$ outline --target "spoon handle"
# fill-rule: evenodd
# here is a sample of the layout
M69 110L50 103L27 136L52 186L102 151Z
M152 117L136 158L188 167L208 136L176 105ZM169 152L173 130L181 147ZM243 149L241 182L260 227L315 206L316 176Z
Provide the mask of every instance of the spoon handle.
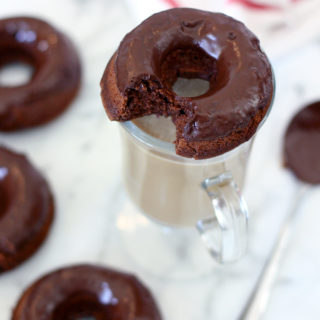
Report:
M281 227L278 237L264 265L260 275L250 297L238 319L239 320L257 320L261 318L267 307L270 296L277 274L283 254L286 250L293 230L295 219L299 210L297 210L305 193L309 188L307 185L301 184L295 197L291 208Z

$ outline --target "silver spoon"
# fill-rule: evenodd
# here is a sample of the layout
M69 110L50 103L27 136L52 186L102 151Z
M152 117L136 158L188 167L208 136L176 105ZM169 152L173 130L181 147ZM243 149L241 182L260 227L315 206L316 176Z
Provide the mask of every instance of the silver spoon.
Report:
M284 153L286 165L300 180L300 186L287 216L284 221L274 245L266 261L256 284L243 310L237 320L257 320L262 318L267 308L268 304L277 275L282 257L289 244L299 210L298 209L306 192L311 189L313 184L320 184L320 178L320 102L316 102L305 107L293 118L288 127L285 138ZM319 161L314 161L317 158Z

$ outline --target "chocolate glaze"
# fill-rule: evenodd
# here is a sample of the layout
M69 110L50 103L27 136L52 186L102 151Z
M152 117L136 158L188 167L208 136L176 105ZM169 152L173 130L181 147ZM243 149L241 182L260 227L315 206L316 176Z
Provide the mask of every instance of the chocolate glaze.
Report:
M93 317L97 320L104 320L108 319L117 320L161 320L160 314L151 294L145 286L135 277L129 274L119 272L114 270L92 265L79 265L58 270L43 277L30 286L24 293L20 299L13 313L12 320L32 320L36 319L47 320L71 320L78 319L82 317Z
M271 66L265 54L261 51L258 39L241 23L223 14L184 8L177 8L154 14L124 37L116 53L109 63L101 82L102 92L102 99L108 115L111 120L125 121L140 116L154 113L167 116L171 115L177 128L176 152L182 155L198 158L205 158L223 153L250 139L269 108L273 95L273 83ZM201 78L210 81L210 89L203 95L196 97L179 97L172 91L172 85L179 76L190 78ZM116 89L111 75L114 71L116 79ZM205 142L215 142L210 144Z
M24 156L15 153L3 147L0 147L0 273L13 268L22 262L34 253L43 242L48 232L52 222L53 216L53 199L47 183L39 173Z
M67 108L79 89L81 69L78 55L71 41L63 34L47 23L39 19L26 17L18 17L0 20L0 67L10 62L21 61L32 65L34 69L34 73L30 82L24 85L12 87L8 87L0 86L0 130L14 130L37 125L47 122L55 117Z
M240 124L244 127L255 113L255 109L264 107L270 100L273 90L270 64L265 55L260 51L258 39L241 23L225 15L185 8L171 10L154 15L145 21L125 37L119 47L116 63L117 79L119 90L125 94L126 89L135 81L143 76L154 77L164 88L163 77L159 67L167 54L178 48L199 48L216 63L216 70L207 70L210 79L210 73L217 73L209 91L200 97L186 98L175 97L178 103L185 104L193 111L183 133L186 138L192 140L204 140L227 134Z
M318 101L308 105L296 114L291 121L286 131L284 142L284 156L285 164L300 180L312 184L320 184L320 101Z

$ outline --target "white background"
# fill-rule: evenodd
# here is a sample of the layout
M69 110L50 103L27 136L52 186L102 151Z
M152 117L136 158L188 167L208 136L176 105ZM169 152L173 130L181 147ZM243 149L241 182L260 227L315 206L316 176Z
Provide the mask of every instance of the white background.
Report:
M295 112L305 103L319 98L320 50L320 34L311 41L279 57L271 57L277 83L277 94L271 115L257 136L250 161L245 194L251 214L250 227L250 245L248 255L238 263L227 267L218 266L211 276L190 281L165 281L142 271L126 253L122 243L115 231L115 217L128 201L122 189L121 180L121 156L117 125L109 122L101 105L99 82L107 62L122 38L135 24L136 19L122 1L88 0L60 0L52 1L30 0L1 0L0 16L28 14L45 18L70 35L78 47L82 59L84 72L81 92L70 108L60 118L43 127L9 134L0 133L0 143L25 153L49 180L56 198L56 218L48 240L35 256L14 271L0 275L0 320L10 319L11 310L23 289L42 274L70 263L87 262L100 263L136 273L152 289L166 320L199 320L216 319L221 320L236 319L253 285L298 187L297 181L282 165L282 139L287 123ZM289 250L283 262L267 315L264 319L319 319L320 315L320 272L320 236L319 229L320 223L319 206L320 188L314 188L301 205L301 215Z

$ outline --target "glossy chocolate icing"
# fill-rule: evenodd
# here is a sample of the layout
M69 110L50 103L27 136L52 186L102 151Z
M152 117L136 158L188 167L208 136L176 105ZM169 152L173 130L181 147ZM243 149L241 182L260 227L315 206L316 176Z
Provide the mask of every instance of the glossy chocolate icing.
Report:
M289 125L286 132L284 142L284 159L286 167L293 171L296 176L301 180L307 183L314 184L320 184L320 100L307 106L301 110L294 116Z
M113 320L161 320L160 314L151 294L143 284L135 277L131 275L102 267L90 265L79 265L58 270L43 277L28 288L20 299L13 313L12 320L32 320L36 319L49 320L68 320L81 319L87 317L91 319L100 320L112 319Z
M81 69L79 58L73 45L69 39L63 34L47 23L39 19L26 17L17 17L0 20L0 67L11 62L21 61L30 64L34 69L32 79L27 84L13 87L5 87L0 85L0 130L14 130L37 125L44 123L52 119L62 112L70 103L79 89Z
M226 136L233 132L247 127L254 116L260 111L268 108L271 102L273 93L273 86L271 66L265 54L261 51L258 39L241 23L223 14L184 8L179 8L158 13L150 17L123 38L116 55L115 70L119 92L125 97L134 85L142 79L151 80L164 90L166 99L173 104L164 114L171 114L176 124L182 119L184 127L181 134L186 141L207 141ZM189 77L199 77L210 81L210 88L208 92L198 97L187 98L176 96L170 87L178 76ZM162 68L167 64L175 66L167 60L179 50L186 52L190 50L196 50L198 56L202 55L201 60L207 59L206 68L195 64L194 67L185 64L180 69L174 70L175 74L168 79L169 68ZM255 128L250 131L250 137L255 132Z
M53 199L47 183L41 175L30 163L24 156L15 153L3 147L0 147L0 273L11 269L26 259L35 252L45 239L51 224L53 217Z

